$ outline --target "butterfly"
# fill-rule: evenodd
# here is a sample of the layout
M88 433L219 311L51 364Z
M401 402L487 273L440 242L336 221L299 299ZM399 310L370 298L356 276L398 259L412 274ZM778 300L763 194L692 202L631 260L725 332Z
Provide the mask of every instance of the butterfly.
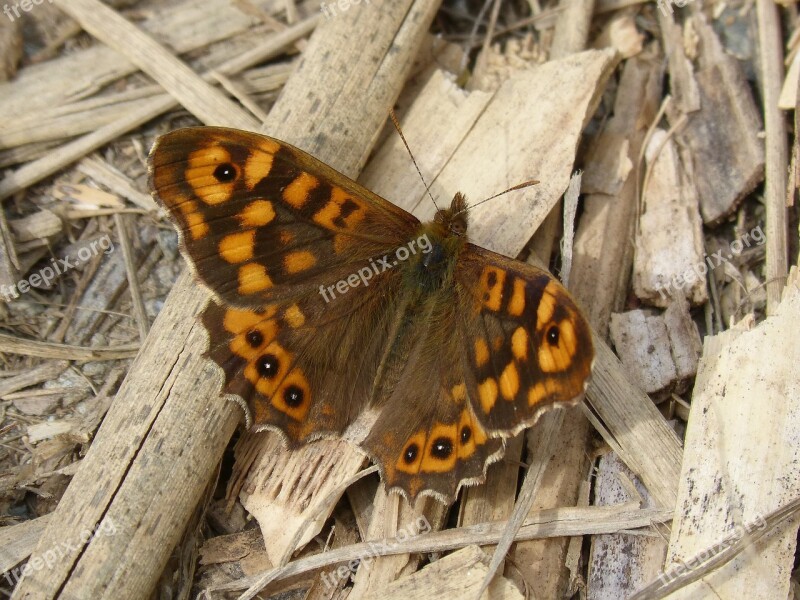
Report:
M588 384L594 356L590 327L569 294L550 273L468 243L466 197L457 192L449 208L438 210L432 222L423 222L296 147L266 136L216 126L179 129L159 138L150 155L150 184L155 198L167 211L179 234L181 250L196 277L213 295L201 316L209 338L207 354L222 370L223 392L242 405L249 426L280 432L290 448L327 437L350 439L377 464L386 488L414 500L421 494L451 502L462 486L485 482L487 466L503 457L505 439L532 425L543 412L554 405L580 401Z

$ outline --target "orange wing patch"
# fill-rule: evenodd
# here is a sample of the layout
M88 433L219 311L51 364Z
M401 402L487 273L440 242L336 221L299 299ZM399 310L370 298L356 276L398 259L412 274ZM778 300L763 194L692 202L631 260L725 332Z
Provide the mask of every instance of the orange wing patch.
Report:
M198 198L209 205L217 205L228 201L231 197L238 174L238 168L232 164L230 155L223 147L216 145L211 145L190 153L188 160L188 165L185 171L186 182L191 186Z
M218 249L220 254L225 261L232 264L236 264L252 260L254 255L255 233L254 229L253 230L230 234L222 239L219 243Z
M256 263L249 263L240 267L238 274L238 290L241 295L249 295L266 290L272 287L273 283L264 266Z
M247 205L241 212L239 216L242 227L262 227L267 225L273 221L276 215L272 202L265 200L255 200Z
M283 193L283 198L289 205L298 210L302 209L310 197L311 192L320 184L319 179L308 173L302 172L286 187Z

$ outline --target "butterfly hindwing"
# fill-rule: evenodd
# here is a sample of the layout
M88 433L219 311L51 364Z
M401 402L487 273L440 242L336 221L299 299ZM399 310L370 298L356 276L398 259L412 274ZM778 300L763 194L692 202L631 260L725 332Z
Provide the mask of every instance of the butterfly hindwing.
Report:
M504 440L489 437L473 411L464 382L463 339L447 325L457 323L460 306L456 301L455 290L451 287L420 303L408 302L407 318L393 337L393 351L389 356L374 392L373 402L379 415L363 446L380 466L387 488L399 490L412 498L421 493L433 495L447 502L453 499L460 486L484 482L487 465L503 457Z

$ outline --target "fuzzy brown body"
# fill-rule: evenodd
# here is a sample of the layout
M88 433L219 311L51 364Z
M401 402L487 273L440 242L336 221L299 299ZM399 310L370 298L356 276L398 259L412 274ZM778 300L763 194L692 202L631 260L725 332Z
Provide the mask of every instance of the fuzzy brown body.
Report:
M488 464L502 455L505 438L532 424L547 407L581 399L591 370L593 351L589 326L567 293L550 274L467 242L466 202L461 194L426 224L298 149L272 138L234 130L208 127L179 130L161 138L151 153L151 181L156 197L169 211L180 234L182 250L197 276L215 295L201 316L209 334L209 355L224 372L224 390L243 406L255 427L280 431L291 446L319 438L343 436L371 416L358 444L379 466L387 487L413 498L424 493L449 501L461 485L482 482ZM401 257L399 249L425 236L431 249Z

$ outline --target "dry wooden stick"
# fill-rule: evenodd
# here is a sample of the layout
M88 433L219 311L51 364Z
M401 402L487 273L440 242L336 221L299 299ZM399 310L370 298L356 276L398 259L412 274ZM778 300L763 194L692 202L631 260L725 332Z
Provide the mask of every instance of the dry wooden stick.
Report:
M149 328L149 319L146 312L137 275L137 268L132 246L126 227L126 219L121 215L117 213L114 218L119 241L122 248L130 293L136 322L139 330L140 338L143 343L146 338Z
M140 345L122 345L114 347L94 348L51 343L23 339L5 334L0 334L0 352L6 352L16 354L52 359L61 359L82 361L113 360L135 357L139 351Z
M257 581L267 584L299 574L371 555L384 556L415 553L438 553L474 544L484 545L497 544L507 527L507 522L478 523L469 527L449 529L407 539L401 542L395 539L373 540L298 559L283 567L273 569L268 572L247 577L231 583L210 588L206 592L242 591ZM515 537L515 541L555 537L612 533L656 525L672 518L672 510L633 508L629 505L604 507L576 507L541 510L529 515Z
M766 174L764 197L766 208L766 228L767 246L766 269L767 313L774 314L780 301L788 270L788 247L785 196L787 179L788 153L785 122L778 103L783 76L783 60L781 42L781 29L777 5L771 0L756 0L761 64L761 78L764 113L766 156L765 170Z
M208 124L217 124L218 115L228 115L223 121L229 126L252 130L258 126L258 122L218 89L202 80L184 63L175 57L151 37L133 25L118 13L98 0L60 0L57 5L80 24L85 30L130 60L170 92L174 91L179 102L200 120Z
M40 181L129 131L178 106L178 102L168 94L156 97L141 101L136 108L125 112L114 122L64 145L42 157L27 164L8 175L0 183L0 201ZM320 17L315 15L247 52L216 68L216 71L230 75L282 53L286 45L311 33Z

